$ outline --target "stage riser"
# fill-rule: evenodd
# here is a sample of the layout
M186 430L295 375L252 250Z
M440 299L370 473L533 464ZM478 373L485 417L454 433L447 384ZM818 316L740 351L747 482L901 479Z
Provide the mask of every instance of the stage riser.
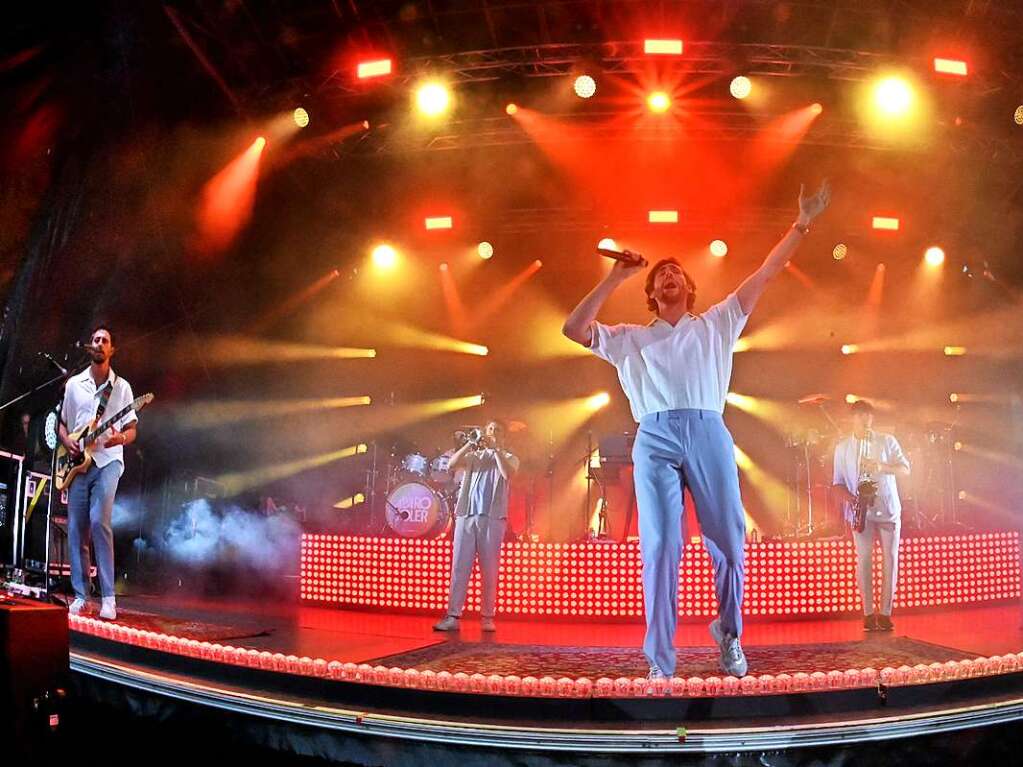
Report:
M632 542L624 544L592 544L504 543L497 612L511 616L541 616L606 620L642 618L643 610L639 545ZM451 541L323 535L304 535L301 556L301 599L310 603L388 610L436 612L446 609L451 550ZM1020 540L1017 531L902 539L896 609L983 604L1021 597ZM816 616L862 611L856 580L856 558L851 540L747 543L744 612L749 618ZM681 617L709 618L717 614L710 558L701 542L686 545L679 587ZM478 611L481 600L478 568L470 581L467 611ZM879 548L875 550L875 592L879 589L881 573Z

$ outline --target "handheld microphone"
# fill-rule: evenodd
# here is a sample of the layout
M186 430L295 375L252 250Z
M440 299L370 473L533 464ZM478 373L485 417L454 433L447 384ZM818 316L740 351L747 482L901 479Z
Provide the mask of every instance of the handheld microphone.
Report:
M596 251L598 254L614 260L619 261L631 266L646 266L649 264L642 255L628 250L618 251L606 248L597 247Z

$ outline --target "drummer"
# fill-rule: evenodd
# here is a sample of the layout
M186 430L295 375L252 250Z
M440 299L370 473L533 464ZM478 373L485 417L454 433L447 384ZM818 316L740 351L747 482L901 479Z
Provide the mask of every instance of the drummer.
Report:
M487 423L481 434L478 430L450 457L449 470L463 469L464 473L455 508L455 524L451 576L447 614L433 628L438 631L453 631L458 629L474 561L479 558L482 586L481 631L495 632L495 612L501 545L505 534L510 480L519 468L519 459L505 448L507 425L502 419L494 419Z

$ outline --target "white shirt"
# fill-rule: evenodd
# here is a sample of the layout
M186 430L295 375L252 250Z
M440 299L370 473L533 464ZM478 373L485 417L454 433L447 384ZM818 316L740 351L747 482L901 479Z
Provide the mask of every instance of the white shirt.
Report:
M61 420L65 425L69 434L89 425L94 418L101 399L100 395L107 382L113 381L113 387L101 420L105 421L132 403L134 398L131 386L126 380L117 376L111 368L106 382L97 387L88 368L71 378L66 383L61 413ZM101 438L94 443L92 456L96 465L101 468L114 461L119 461L123 471L123 446L105 447ZM139 419L133 410L113 424L120 430Z
M471 451L463 458L464 473L455 509L455 516L487 516L494 519L507 519L509 482L500 472L494 448L486 448L480 451ZM518 469L519 459L505 449L506 459L514 471Z
M723 412L731 374L733 348L748 318L742 309L736 294L731 294L699 316L688 314L674 326L659 317L646 326L621 324L609 326L596 322L591 323L591 351L616 367L622 387L629 401L634 419L638 422L647 414L678 409L701 409Z
M910 470L910 464L896 438L890 434L871 432L871 440L860 440L851 435L839 442L835 449L833 484L842 485L852 494L857 494L860 473L861 445L866 448L863 452L866 458L883 463L901 465ZM899 522L901 518L901 506L895 474L885 472L870 477L878 483L877 497L873 505L867 512L867 519L878 522ZM848 502L845 506L845 518L852 522L853 508Z

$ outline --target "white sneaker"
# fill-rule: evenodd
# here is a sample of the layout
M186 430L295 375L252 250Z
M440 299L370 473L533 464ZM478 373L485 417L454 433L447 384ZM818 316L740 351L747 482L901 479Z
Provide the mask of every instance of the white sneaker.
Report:
M103 597L99 617L106 620L116 620L116 605L114 597Z
M647 677L648 682L645 691L646 695L651 696L662 692L667 693L667 683L668 677L656 665L651 665ZM659 685L657 680L662 680ZM657 689L662 686L661 690Z
M434 631L456 631L459 627L459 619L450 615L445 617L433 626Z
M79 615L85 611L87 607L87 601L79 597L76 597L70 604L68 609L70 615Z
M481 631L486 632L496 632L496 626L494 618L490 617L481 617Z
M748 664L738 638L722 631L720 624L720 619L716 619L709 625L709 630L720 650L719 664L722 670L727 674L738 678L746 675L748 671Z

